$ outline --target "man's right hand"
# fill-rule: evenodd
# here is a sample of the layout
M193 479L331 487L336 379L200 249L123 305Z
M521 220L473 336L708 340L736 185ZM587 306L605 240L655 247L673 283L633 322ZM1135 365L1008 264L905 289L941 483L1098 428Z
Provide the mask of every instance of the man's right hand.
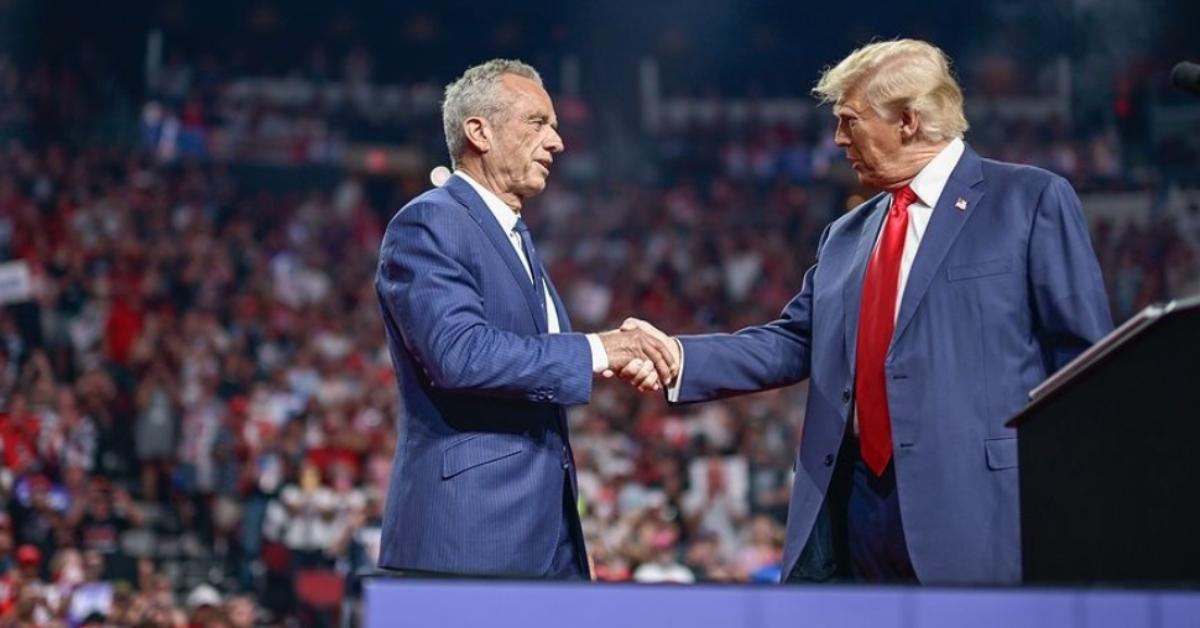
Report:
M610 369L603 374L608 378L616 374L642 392L658 391L663 386L670 385L679 374L682 364L681 350L677 341L662 332L648 322L635 318L626 318L619 331L626 332L638 331L648 334L667 347L669 362L673 365L669 379L663 379L651 359L633 359L622 369Z
M609 363L609 371L604 374L609 377L614 373L621 373L624 378L631 370L634 375L642 373L641 380L651 389L657 390L660 385L673 380L679 369L679 361L677 353L672 346L672 341L660 333L653 333L633 323L634 319L627 319L620 329L598 334L606 352ZM658 381L653 381L648 377L652 373Z

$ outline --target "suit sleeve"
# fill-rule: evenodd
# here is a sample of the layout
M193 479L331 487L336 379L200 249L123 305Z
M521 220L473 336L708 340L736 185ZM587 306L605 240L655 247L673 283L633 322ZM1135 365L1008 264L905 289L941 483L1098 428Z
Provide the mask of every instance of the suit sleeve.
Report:
M468 231L479 228L463 214L428 204L407 207L389 224L381 250L376 286L383 306L399 328L403 341L435 387L459 392L565 404L587 404L592 386L591 351L584 335L575 333L523 336L495 327L484 317L484 292L465 262L470 259Z
M818 248L818 261L804 275L801 291L784 308L779 319L763 325L746 328L731 334L709 334L678 337L684 357L684 367L680 374L678 393L669 392L671 402L686 403L716 399L781 387L806 379L810 372L813 284L819 263L820 252L830 229L826 228Z
M1087 223L1078 197L1067 181L1055 175L1043 191L1038 204L1029 244L1029 279L1035 318L1035 331L1041 344L1048 372L1056 371L1110 331L1113 325L1099 265L1090 241Z

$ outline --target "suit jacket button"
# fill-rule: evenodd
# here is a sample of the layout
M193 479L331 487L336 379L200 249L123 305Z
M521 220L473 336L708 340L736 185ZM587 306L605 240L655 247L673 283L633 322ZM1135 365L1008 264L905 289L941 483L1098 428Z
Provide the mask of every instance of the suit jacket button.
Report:
M564 470L568 470L569 468L569 462L568 460L564 458L561 463Z
M843 403L848 403L851 397L849 388L845 388L842 392L842 399Z
M833 465L835 459L833 454L827 454L824 459L824 466L829 467Z

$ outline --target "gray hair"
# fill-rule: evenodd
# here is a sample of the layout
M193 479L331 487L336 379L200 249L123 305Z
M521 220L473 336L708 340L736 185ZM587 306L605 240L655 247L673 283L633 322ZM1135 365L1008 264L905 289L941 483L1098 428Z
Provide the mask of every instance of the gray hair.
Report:
M963 94L951 70L950 61L943 51L923 40L899 39L868 44L854 51L834 67L826 69L813 91L823 102L837 102L852 90L857 90L880 115L892 118L907 109L918 113L921 121L918 136L927 141L948 140L962 136L968 127L963 108Z
M442 107L443 124L447 147L454 167L458 167L460 159L467 145L463 125L467 118L480 116L495 124L502 121L506 100L500 89L500 77L509 74L531 79L541 86L541 77L533 67L521 61L506 59L494 59L469 68L461 76L446 87Z

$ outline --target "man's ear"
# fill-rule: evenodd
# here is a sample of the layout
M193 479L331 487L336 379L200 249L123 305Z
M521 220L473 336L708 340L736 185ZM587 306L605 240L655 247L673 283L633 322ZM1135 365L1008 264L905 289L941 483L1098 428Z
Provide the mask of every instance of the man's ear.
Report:
M904 109L900 115L900 128L901 140L906 143L916 138L920 127L920 117L918 113L911 109Z
M491 147L492 135L492 130L487 120L478 116L474 116L466 119L463 123L464 134L468 142L480 153L485 153L489 151Z

